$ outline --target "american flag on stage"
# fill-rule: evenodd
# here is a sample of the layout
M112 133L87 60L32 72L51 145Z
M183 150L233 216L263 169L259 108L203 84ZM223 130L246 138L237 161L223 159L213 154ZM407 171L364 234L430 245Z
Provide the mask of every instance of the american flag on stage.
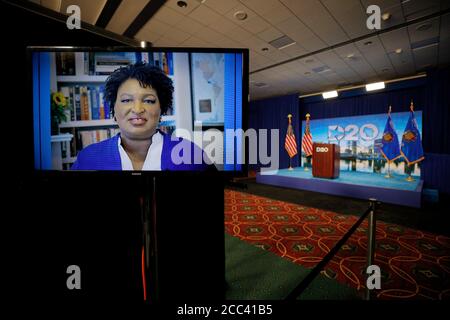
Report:
M292 115L290 113L288 116L288 122L289 120L285 142L285 148L290 158L294 157L298 152L297 149L297 145L294 133L291 122Z
M302 139L302 149L305 153L307 157L312 155L313 151L313 148L312 135L310 131L310 119L309 121L310 116L308 113L306 116L306 126L304 135Z

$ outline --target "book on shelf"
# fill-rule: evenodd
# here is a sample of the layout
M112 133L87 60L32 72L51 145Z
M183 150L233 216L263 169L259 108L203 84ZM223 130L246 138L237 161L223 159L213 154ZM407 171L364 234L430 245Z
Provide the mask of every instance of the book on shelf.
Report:
M84 52L84 75L109 75L117 69L140 61L148 63L162 69L167 75L173 75L173 52Z
M70 91L71 88L66 86L64 86L60 88L61 93L63 94L66 100L66 104L67 104L65 109L64 112L66 116L66 121L71 121L73 116L73 109L74 111L73 104L73 99L71 94Z
M174 53L170 52L165 53L167 54L168 73L168 75L172 75L172 76L174 75L173 58L173 54Z
M81 116L80 120L90 120L89 114L90 112L89 108L88 91L86 86L81 86L80 89L80 98L81 112Z
M55 56L56 74L59 76L75 75L75 52L57 52L56 51Z
M167 76L169 73L169 69L168 65L167 56L165 52L162 52L161 55L162 65L162 69Z
M139 60L137 53L131 52L84 52L84 75L108 75L118 68L132 64Z
M71 86L64 86L60 87L60 91L62 91L68 102L68 112L70 109L70 114L68 114L67 121L97 120L110 119L110 114L109 105L104 100L104 85L91 85L87 86L75 84Z
M77 135L77 139L76 143L77 147L77 152L90 145L96 143L103 141L112 137L119 133L119 128L105 128L107 129L85 130L79 130Z

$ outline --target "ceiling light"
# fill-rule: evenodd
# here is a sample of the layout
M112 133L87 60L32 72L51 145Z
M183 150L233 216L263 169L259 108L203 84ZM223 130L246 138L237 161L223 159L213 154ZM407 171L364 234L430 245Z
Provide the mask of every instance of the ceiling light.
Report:
M264 51L268 51L270 49L266 47L265 47L260 50Z
M248 15L247 14L246 12L242 11L238 11L234 13L234 16L236 19L241 21L246 19Z
M307 71L303 73L305 74L303 75L310 75L312 73L308 71Z
M322 95L324 99L328 99L333 98L338 96L338 94L336 90L333 91L323 92Z
M178 1L177 4L180 8L184 8L187 7L187 3L184 1Z
M313 63L314 61L314 59L307 59L306 58L305 63Z
M383 82L376 82L378 83L374 83L368 84L366 86L366 91L372 91L382 89L386 88L385 87L385 83Z
M141 40L140 45L142 48L146 48L147 43L145 42L147 41L142 41Z
M395 53L400 54L402 53L402 49L401 48L397 48L395 51Z
M364 42L364 46L365 44L367 46L372 44L374 42L370 41L366 41L368 42Z
M425 31L431 28L432 24L430 22L426 22L426 23L420 25L416 27L416 30L419 31Z
M390 19L391 18L391 14L388 12L384 12L386 13L383 13L381 17L383 21L386 21Z

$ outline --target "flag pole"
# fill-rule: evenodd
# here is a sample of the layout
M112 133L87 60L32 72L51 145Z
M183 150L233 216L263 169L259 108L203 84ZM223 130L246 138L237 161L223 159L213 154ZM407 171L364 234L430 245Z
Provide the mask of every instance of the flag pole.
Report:
M408 175L406 179L405 180L409 182L413 182L414 180L414 179L411 174L412 170L412 167L408 161L407 163ZM414 109L413 100L411 100L410 109L411 112L414 112Z
M387 160L388 164L388 170L386 176L385 174L385 178L389 179L392 178L391 172L390 168L391 160ZM390 116L392 108L390 105L389 108L388 115Z
M386 176L385 174L385 178L390 179L388 178L392 178L392 176L390 168L391 161L388 161L388 170Z
M288 170L293 170L291 163L292 157L289 156L289 166ZM288 114L288 122L290 126L292 119L291 121L292 115L290 114Z
M306 155L306 162L304 166L304 171L309 171L308 164L309 166L309 161L310 157L309 159L308 155ZM310 125L309 124L309 121L310 115L308 112L306 115L306 126Z

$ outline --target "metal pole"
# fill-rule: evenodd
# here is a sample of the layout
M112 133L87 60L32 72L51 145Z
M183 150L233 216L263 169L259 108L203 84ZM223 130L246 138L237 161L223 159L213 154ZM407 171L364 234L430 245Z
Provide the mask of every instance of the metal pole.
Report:
M375 213L377 202L377 200L373 198L369 198L370 204L370 211L368 217L368 223L367 236L368 240L367 253L367 265L366 269L373 264L374 260L375 250L376 226ZM366 300L370 300L370 291L371 290L366 287L366 294L365 298Z

